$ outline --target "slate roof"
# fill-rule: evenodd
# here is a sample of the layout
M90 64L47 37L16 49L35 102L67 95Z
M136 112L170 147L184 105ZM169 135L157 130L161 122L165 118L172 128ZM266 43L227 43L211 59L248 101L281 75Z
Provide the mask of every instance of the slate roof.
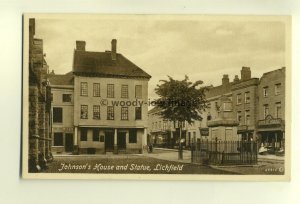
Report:
M73 76L72 72L70 72L64 75L48 74L48 76L47 76L50 82L50 85L73 85Z
M90 75L111 77L115 77L146 78L150 79L152 77L144 71L121 54L117 53L116 60L112 60L111 53L110 51L104 52L92 52L88 51L74 50L73 73L77 75Z

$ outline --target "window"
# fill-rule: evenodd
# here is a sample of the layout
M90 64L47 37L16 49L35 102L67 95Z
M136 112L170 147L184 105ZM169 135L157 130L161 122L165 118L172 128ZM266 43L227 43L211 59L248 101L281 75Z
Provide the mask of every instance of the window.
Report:
M100 105L94 105L93 108L93 119L100 120Z
M87 141L87 129L83 128L82 128L80 132L80 141Z
M86 105L81 105L81 114L80 118L83 119L88 119L88 106Z
M81 96L88 96L88 86L87 82L81 82Z
M268 96L268 87L263 87L263 96L266 97Z
M99 129L93 129L93 141L98 141L98 143L100 139L99 132L100 132Z
M245 92L245 103L250 103L250 92Z
M112 106L108 106L107 109L107 120L114 120L114 107Z
M279 102L277 103L276 104L276 118L282 118L281 105L281 103Z
M241 111L238 111L237 114L237 120L240 124L242 119L242 115Z
M57 146L63 146L63 133L59 132L61 133L54 133L54 144L52 145Z
M141 99L142 97L142 85L136 85L135 88L135 98L137 98Z
M223 105L223 110L226 111L231 111L232 109L232 103L230 102L224 102Z
M133 129L129 130L129 143L137 143L137 130L136 129Z
M128 98L128 85L122 85L121 88L121 98Z
M245 112L245 125L250 125L250 112L251 111L247 110Z
M100 84L98 83L94 83L93 86L93 96L96 97L100 97Z
M264 120L268 114L269 116L269 106L270 105L266 104L264 106Z
M142 119L142 111L141 107L135 107L135 119L138 120Z
M275 84L275 95L280 95L281 91L281 83L277 84Z
M241 104L242 102L242 98L241 94L237 94L237 104Z
M128 120L128 107L121 107L121 120Z
M114 84L108 84L107 87L107 98L114 98Z
M61 95L63 96L63 102L71 102L72 95L70 94L65 94Z
M63 109L59 107L53 107L53 123L62 123L63 119Z

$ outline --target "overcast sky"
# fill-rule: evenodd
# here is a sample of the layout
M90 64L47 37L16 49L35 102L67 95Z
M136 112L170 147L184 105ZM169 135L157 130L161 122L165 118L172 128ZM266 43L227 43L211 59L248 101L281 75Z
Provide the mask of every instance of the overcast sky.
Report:
M186 73L192 81L203 80L206 85L212 84L216 86L221 84L222 74L228 74L231 82L235 75L240 75L241 66L247 66L251 67L253 77L260 77L265 72L286 66L285 61L285 24L278 21L262 21L240 20L238 16L235 21L220 17L210 21L201 18L188 20L176 20L160 18L145 18L141 15L139 19L127 19L122 17L118 19L69 19L36 19L36 38L43 38L47 64L58 74L63 74L72 70L73 52L76 40L86 40L86 51L103 51L111 49L111 38L117 38L117 52L121 53L153 77L149 80L149 98L156 97L153 90L160 79L165 79L168 74L176 79L182 79Z

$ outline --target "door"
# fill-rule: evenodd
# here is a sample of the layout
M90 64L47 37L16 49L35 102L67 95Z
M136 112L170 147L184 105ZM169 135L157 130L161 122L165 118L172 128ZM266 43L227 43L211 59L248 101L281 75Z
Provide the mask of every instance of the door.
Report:
M113 151L114 149L114 132L112 131L109 131L105 132L105 151L108 152Z
M118 132L117 137L117 142L118 150L125 150L126 148L126 132Z
M73 150L73 134L71 133L66 133L65 136L65 152L72 152Z

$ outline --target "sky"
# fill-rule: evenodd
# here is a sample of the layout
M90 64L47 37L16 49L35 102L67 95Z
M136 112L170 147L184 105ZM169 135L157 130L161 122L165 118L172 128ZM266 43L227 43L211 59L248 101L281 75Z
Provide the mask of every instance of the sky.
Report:
M51 70L54 70L56 74L64 74L72 70L73 52L76 40L86 40L86 51L103 51L111 49L111 39L117 39L117 52L123 55L152 76L149 82L149 99L157 98L154 89L159 80L164 79L169 75L176 79L183 79L186 74L191 81L202 80L205 85L220 85L223 74L228 74L231 82L236 74L240 76L240 71L243 66L251 67L252 77L261 77L263 73L286 66L285 57L285 36L285 25L282 21L266 19L261 20L235 17L236 19L220 17L209 20L200 16L196 18L151 17L143 15L134 18L123 16L111 18L84 18L36 18L36 33L35 37L43 39L47 62Z

